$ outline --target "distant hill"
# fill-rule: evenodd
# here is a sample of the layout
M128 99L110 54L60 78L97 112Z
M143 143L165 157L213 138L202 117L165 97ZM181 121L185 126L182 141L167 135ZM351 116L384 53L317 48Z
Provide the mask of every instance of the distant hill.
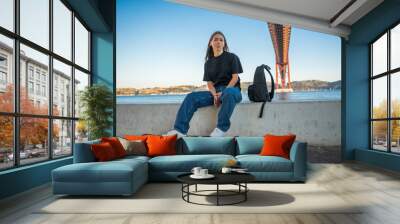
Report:
M341 81L330 82L317 80L307 80L305 81L297 81L291 82L291 85L294 91L299 91L316 90L320 90L325 89L330 90L337 89L341 89Z
M137 88L117 88L117 95L120 96L146 95L153 95L174 94L185 94L194 91L208 90L206 85L197 86L191 85L177 85L179 86L164 87L142 88L141 89ZM302 81L295 81L290 83L294 91L303 91L324 90L341 90L341 81L339 80L334 82L330 82L317 80L306 80ZM252 84L252 82L241 82L241 87L243 91L247 90L248 86ZM270 90L270 82L267 82L267 84Z

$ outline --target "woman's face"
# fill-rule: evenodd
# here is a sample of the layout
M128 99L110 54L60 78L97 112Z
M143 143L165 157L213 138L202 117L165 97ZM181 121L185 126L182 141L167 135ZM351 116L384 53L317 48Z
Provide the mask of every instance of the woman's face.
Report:
M224 37L222 35L218 34L217 34L215 35L214 35L210 43L210 46L212 46L213 50L222 51L225 45Z

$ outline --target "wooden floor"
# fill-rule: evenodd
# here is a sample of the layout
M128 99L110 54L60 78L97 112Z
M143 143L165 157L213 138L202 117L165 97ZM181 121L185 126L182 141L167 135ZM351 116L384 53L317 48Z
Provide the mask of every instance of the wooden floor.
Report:
M184 223L215 224L226 223L233 224L244 223L248 224L259 223L302 223L306 224L321 223L359 223L400 224L400 174L387 171L357 163L344 163L340 164L311 164L310 167L308 182L319 184L349 202L362 202L367 205L363 208L361 213L353 214L150 214L37 214L33 213L37 207L55 199L51 193L49 185L40 187L31 191L0 202L0 223L27 223L31 224L70 223L85 223L126 224L130 223L147 224L166 223L175 224Z

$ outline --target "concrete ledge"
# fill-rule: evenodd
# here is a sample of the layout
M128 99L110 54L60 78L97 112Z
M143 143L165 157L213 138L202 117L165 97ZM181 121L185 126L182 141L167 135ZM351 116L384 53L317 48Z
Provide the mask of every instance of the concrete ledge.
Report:
M266 104L263 118L258 118L261 103L242 103L237 106L231 118L231 127L227 133L228 136L261 136L266 133L281 134L285 134L289 132L296 134L298 140L308 142L309 145L320 146L336 146L340 148L341 140L341 101L304 101L298 102L289 101L285 102L272 102ZM172 104L117 104L117 135L121 136L125 134L141 134L145 133L162 134L173 128L173 126L180 103ZM197 135L204 136L209 134L216 126L217 116L218 109L213 106L201 108L195 113L190 123L189 135Z

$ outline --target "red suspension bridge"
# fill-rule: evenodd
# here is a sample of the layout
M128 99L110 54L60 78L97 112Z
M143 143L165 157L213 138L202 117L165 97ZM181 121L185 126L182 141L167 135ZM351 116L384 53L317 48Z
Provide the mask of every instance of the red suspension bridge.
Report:
M275 53L275 62L276 60L275 69L275 86L276 92L292 92L290 76L289 55L288 56L290 39L291 29L291 25L284 25L268 23L268 26L273 44L274 49Z

